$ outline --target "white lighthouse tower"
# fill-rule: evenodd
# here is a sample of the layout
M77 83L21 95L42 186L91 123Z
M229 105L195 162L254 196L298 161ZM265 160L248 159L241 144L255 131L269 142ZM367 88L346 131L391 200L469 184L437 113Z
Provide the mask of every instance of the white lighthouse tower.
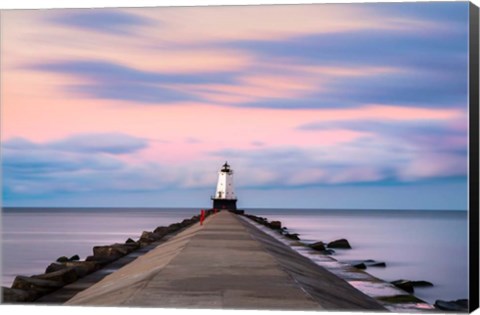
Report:
M233 179L233 171L230 167L226 161L219 173L217 187L216 192L214 197L212 197L214 209L225 209L236 210L236 204L237 200L236 196L234 192Z

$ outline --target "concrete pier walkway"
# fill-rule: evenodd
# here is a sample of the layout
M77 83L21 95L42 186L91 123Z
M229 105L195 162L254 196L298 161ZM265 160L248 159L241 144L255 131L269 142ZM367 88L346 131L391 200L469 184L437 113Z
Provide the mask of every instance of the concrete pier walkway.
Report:
M186 230L120 269L109 275L96 284L73 297L65 304L72 305L138 306L163 307L202 308L257 309L309 310L333 309L340 310L385 310L377 301L365 295L337 277L230 212L222 211L206 219L203 226L197 224Z

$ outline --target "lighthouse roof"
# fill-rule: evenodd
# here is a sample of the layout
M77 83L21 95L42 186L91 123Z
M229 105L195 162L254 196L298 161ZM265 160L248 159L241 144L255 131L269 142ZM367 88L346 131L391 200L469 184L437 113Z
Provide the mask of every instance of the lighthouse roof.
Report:
M229 172L230 170L230 164L229 166L228 162L225 162L221 171L224 172Z

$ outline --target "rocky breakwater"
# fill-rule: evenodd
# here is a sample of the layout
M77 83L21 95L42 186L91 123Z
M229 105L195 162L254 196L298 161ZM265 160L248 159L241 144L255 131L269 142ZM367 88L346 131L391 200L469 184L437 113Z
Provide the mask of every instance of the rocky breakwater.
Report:
M326 243L320 241L310 244L299 242L294 244L297 245L307 246L314 250L322 253L327 255L331 255L335 253L335 249L350 249L352 248L348 240L344 239L339 239ZM243 215L248 218L273 230L277 231L282 235L294 241L301 241L299 233L291 233L288 228L282 225L281 221L269 221L267 218L243 213L236 213ZM380 263L383 264L385 267L385 263Z
M50 294L90 274L100 270L115 261L127 255L152 244L162 241L167 236L172 235L177 232L200 221L200 215L197 215L177 223L170 224L169 226L160 226L151 231L144 231L141 235L138 240L128 239L123 243L118 243L93 247L93 254L82 261L78 255L73 255L72 257L62 256L46 267L45 273L31 276L20 275L15 278L10 288L6 287L2 287L2 291L3 303L11 303L34 302L45 295ZM213 214L215 210L205 210L205 216Z
M437 300L434 307L414 296L414 287L429 287L434 285L427 281L421 281L399 280L390 282L385 282L370 275L371 287L373 288L377 287L389 292L390 296L372 296L386 305L390 309L395 311L400 310L416 310L435 309L452 311L459 310L466 311L465 307L468 303L468 300L448 301ZM333 261L338 261L331 256L335 256L335 250L351 250L352 246L347 239L339 239L328 242L318 241L311 243L302 241L299 234L290 232L280 221L270 221L266 218L244 213L238 213L257 223L277 232L291 241L290 246L299 247L317 254L324 255ZM331 271L336 274L347 279L352 276L353 281L348 281L352 284L361 282L356 280L364 278L359 273L368 268L384 268L388 266L385 262L377 261L370 259L363 260L341 261L339 265L347 265L350 267L334 267ZM325 266L331 266L330 260L326 260ZM393 286L397 290L390 290ZM369 294L367 289L366 294Z

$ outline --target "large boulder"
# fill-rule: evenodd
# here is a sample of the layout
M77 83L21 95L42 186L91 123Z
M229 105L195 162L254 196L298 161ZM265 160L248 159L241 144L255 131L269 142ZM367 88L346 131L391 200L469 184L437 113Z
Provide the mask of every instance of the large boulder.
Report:
M267 225L272 229L277 230L281 230L282 226L281 221L272 221Z
M101 246L94 246L93 249L93 254L94 256L110 258L118 258L126 255L133 251L136 247L129 244L120 244L116 244Z
M18 289L27 291L31 292L32 296L38 297L63 287L64 283L58 281L22 276L17 276L14 281L12 285L12 289Z
M392 281L391 283L400 288L410 293L414 293L414 287L430 287L434 285L430 282L426 281L414 281L399 279L401 280Z
M330 248L345 249L351 249L351 247L348 241L349 240L343 239L338 239L340 240L336 240L329 243L328 244L327 246Z
M133 240L134 239L128 238L125 243L126 244L132 244L137 243Z
M308 246L313 249L319 251L325 251L326 249L324 242L320 241L318 242L316 242L312 244L309 244Z
M182 223L174 223L169 225L167 230L169 234L170 233L175 232L179 230L183 227L181 224Z
M368 267L363 263L360 263L352 265L354 267L358 269L360 269L364 270Z
M258 217L258 222L264 225L266 225L268 222L267 218L262 217Z
M397 287L409 293L414 293L414 288L412 283L410 282L412 281L404 280L398 280L390 282Z
M63 263L52 263L46 268L45 273L49 273L61 270L67 268L67 266Z
M46 269L45 273L50 273L70 268L73 268L78 278L84 277L86 275L100 268L100 264L94 261L96 259L92 259L89 261L71 261L63 263L51 263ZM97 257L97 261L101 259ZM92 255L88 257L93 257Z
M331 255L335 253L336 252L332 249L326 249L320 252L323 253L325 255Z
M79 255L76 254L72 256L69 258L69 261L79 261L80 259Z
M412 283L408 281L400 280L395 280L397 281L392 281L391 283L398 288L402 289L402 290L407 292L409 293L413 293L414 291Z
M2 298L3 296L2 302L5 303L25 302L29 302L33 301L36 297L32 292L24 290L18 289L14 289L6 287L2 287Z
M108 264L117 259L119 258L114 257L107 258L109 257L103 257L91 255L92 256L87 256L85 260L87 262L92 262L96 264L96 265L100 267L98 268L103 267Z
M386 263L385 262L381 262L369 259L367 260L362 260L344 261L347 263L355 267L358 265L362 265L366 268L362 268L360 269L365 269L368 267L386 267Z
M469 303L468 299L461 299L452 301L437 300L435 301L434 306L438 309L446 311L461 312L468 312L469 310Z
M62 283L63 285L71 283L77 280L78 276L73 267L67 267L67 268L60 270L43 274L37 275L32 276L32 278L39 279L55 281L59 283Z
M185 219L181 222L180 223L180 224L182 227L186 227L192 225L194 222L195 224L194 220L189 219Z
M69 261L69 258L65 256L62 256L56 259L58 260L55 261L60 262L65 262Z
M287 233L283 235L290 239L295 240L300 240L299 235L300 234L294 233Z
M431 282L422 280L420 281L411 281L413 286L416 287L430 287L434 285Z
M94 261L71 261L73 262L68 262L64 264L66 265L64 266L73 268L73 269L79 278L80 278L97 270L100 268L100 265Z
M139 240L140 245L143 245L158 241L159 240L163 238L168 232L167 232L163 234L153 232L145 231L143 231L141 236ZM167 229L166 232L168 229L167 227Z
M169 228L164 226L160 226L156 228L153 232L154 234L161 235L165 235L169 233Z

